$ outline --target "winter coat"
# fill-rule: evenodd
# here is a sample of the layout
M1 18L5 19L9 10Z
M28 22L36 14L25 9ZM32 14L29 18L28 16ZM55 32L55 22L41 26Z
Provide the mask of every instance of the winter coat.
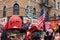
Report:
M1 40L6 40L7 37L6 30L2 29L3 33L2 32Z

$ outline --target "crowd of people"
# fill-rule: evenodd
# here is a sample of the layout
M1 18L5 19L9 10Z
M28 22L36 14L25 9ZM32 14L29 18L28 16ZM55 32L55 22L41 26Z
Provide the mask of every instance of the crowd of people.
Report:
M5 30L2 26L1 24L0 27L0 40L60 40L60 30L60 26L58 26L59 28L57 30L51 29L47 30L49 31L43 30L39 30L35 29L31 34L32 35L30 35L27 37L26 38L27 30L29 30L32 26L31 21L28 21L26 24L25 23L21 29L11 29Z

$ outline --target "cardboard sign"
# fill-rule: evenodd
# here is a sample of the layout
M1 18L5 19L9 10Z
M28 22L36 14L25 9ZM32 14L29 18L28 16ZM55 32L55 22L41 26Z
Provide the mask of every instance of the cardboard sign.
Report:
M3 17L5 18L0 18L0 24L5 25L3 24L7 23L7 17Z

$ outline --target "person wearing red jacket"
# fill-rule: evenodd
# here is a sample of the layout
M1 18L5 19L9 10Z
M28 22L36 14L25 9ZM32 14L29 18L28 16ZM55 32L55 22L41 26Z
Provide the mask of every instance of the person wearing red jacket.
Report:
M16 15L14 15L10 17L8 21L4 27L4 29L8 30L7 31L7 35L8 33L7 38L8 37L7 40L20 40L21 39L21 35L20 31L22 27L22 18ZM8 36L9 35L9 38ZM19 36L19 37L18 38L18 36Z

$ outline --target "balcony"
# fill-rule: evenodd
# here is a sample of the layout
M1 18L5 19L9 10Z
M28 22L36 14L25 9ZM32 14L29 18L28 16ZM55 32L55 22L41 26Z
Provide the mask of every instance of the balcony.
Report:
M53 6L53 0L40 0L40 6L44 6L48 8L52 8Z
M54 7L53 6L53 1L51 0L47 0L49 1L46 1L45 7L50 8Z
M40 5L45 5L46 1L45 3L45 0L40 0Z

